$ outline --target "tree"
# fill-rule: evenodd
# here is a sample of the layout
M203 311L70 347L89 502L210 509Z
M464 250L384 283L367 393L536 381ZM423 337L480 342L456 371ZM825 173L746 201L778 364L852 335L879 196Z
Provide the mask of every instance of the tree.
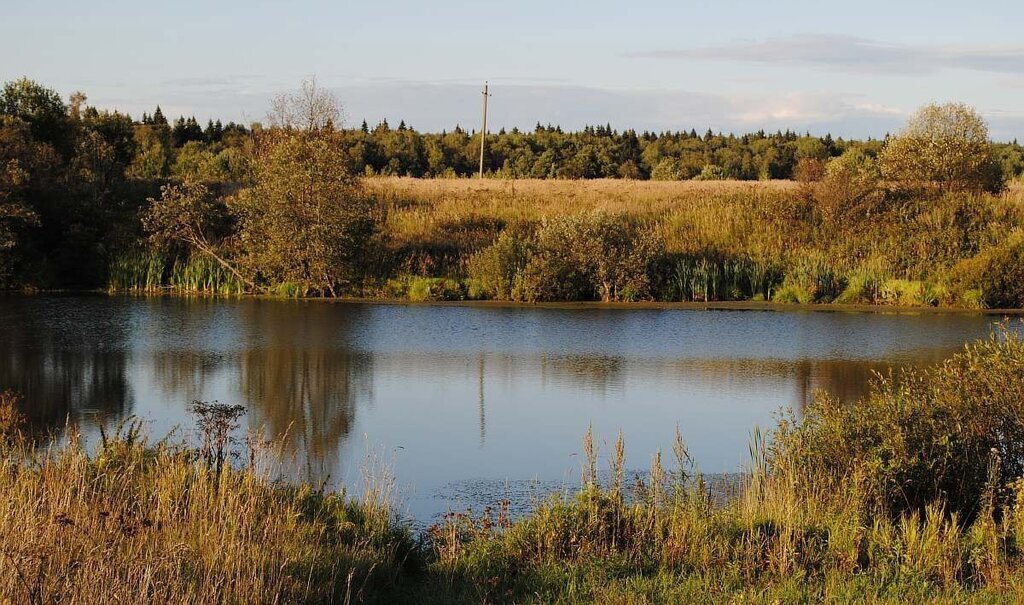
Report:
M72 147L71 134L68 124L68 109L57 92L27 78L6 82L0 92L0 114L19 118L28 124L34 137L39 141L47 143L66 156L70 155Z
M272 102L271 111L267 119L272 128L288 131L303 132L309 135L313 135L326 131L335 131L341 124L341 111L336 97L329 91L319 87L315 78L303 81L298 91L279 94Z
M59 177L63 172L59 156L50 145L36 141L32 135L30 125L20 118L0 115L0 284L4 284L17 265L25 243L32 243L25 237L27 228L41 224L38 198L41 194L56 191L63 191Z
M969 191L998 190L1001 186L1001 178L992 151L986 123L975 110L962 103L949 103L941 105L932 104L922 107L911 118L902 132L888 141L880 154L881 169L886 179L911 185L934 184L944 190Z
M180 149L172 169L172 175L185 180L208 181L220 179L222 175L214 153L203 144L197 141L188 141Z
M0 284L3 284L11 265L10 251L14 249L18 243L20 229L25 226L38 224L38 217L34 211L23 203L17 196L18 189L24 184L29 175L19 165L15 158L0 159Z
M161 248L176 243L183 244L212 258L251 288L256 289L255 283L244 275L218 251L215 241L216 225L224 219L224 210L205 185L197 182L188 181L179 185L166 185L161 188L161 198L148 198L149 205L142 217L142 224L151 242Z
M254 185L240 192L232 203L239 220L239 238L245 261L251 273L271 282L296 284L305 292L336 295L337 289L351 282L361 270L361 262L376 228L375 203L361 192L335 126L341 115L333 95L316 87L315 82L306 81L299 92L279 96L268 119L272 127L257 134L251 161Z
M880 172L876 160L859 147L852 147L839 156L830 160L825 167L824 177L814 190L814 196L826 219L833 224L846 222L851 219L860 219L870 215L875 206L882 200L879 191Z
M625 217L598 212L551 218L544 221L538 230L532 252L515 284L515 297L528 301L598 299L604 302L640 300L650 295L650 268L661 253L662 244L650 231L630 221Z

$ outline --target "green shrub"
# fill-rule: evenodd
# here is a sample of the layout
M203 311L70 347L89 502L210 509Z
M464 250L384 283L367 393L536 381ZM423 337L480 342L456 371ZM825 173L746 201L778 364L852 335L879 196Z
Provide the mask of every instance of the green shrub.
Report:
M409 283L407 293L408 300L416 302L462 300L466 298L462 285L456 279L445 278L411 277Z
M598 299L605 302L643 299L650 295L651 273L662 252L662 245L650 229L637 224L624 216L598 212L547 219L541 226L536 235L536 250L529 259L515 288L514 298L531 302L550 300L587 300Z
M776 295L776 300L780 302L795 302L800 304L825 303L833 301L844 289L843 281L824 255L818 252L811 252L797 255L788 268L783 282Z
M385 297L395 299L405 299L416 302L463 300L467 298L465 289L459 281L454 279L404 275L397 278L388 280L383 288Z
M494 243L490 246L473 255L468 262L468 272L473 284L472 298L493 298L503 300L513 299L516 286L535 248L532 237L515 229L507 229L502 231Z
M860 264L856 269L848 274L846 278L846 286L835 302L844 304L869 303L878 302L882 295L882 284L886 282L889 271L887 262L881 258L874 258Z
M983 305L989 308L1018 308L1024 306L1024 235L1016 231L1001 244L984 249L974 257L958 263L952 270L954 283L958 285L962 291L980 291Z
M295 282L284 281L276 285L273 290L276 295L285 298L299 298L305 296L307 292L306 286Z
M693 178L693 180L702 181L713 181L724 180L728 178L728 176L724 168L712 164L708 164L703 166L700 173Z
M887 304L914 306L937 304L938 300L933 291L925 282L919 280L889 279L882 286L880 292L880 299Z
M957 298L957 303L966 308L977 309L983 309L985 306L984 296L980 289L969 289L961 292Z
M880 378L866 398L850 406L828 397L819 397L806 411L799 425L782 423L777 431L771 457L775 472L790 476L806 494L824 494L831 490L861 490L865 505L871 512L898 515L908 512L921 512L932 502L945 502L949 512L969 518L978 513L986 491L1000 492L1024 473L1024 352L1024 342L1017 333L1006 330L968 348L936 368Z

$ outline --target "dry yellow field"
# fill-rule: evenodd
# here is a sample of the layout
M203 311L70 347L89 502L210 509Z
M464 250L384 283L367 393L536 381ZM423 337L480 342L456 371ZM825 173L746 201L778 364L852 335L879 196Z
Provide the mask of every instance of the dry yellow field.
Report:
M735 243L741 233L743 240L755 233L763 233L768 225L760 224L753 208L769 208L799 186L794 181L647 181L607 179L578 180L421 179L393 177L378 177L364 179L364 187L384 201L388 208L387 231L396 245L429 246L453 246L470 251L490 242L504 225L541 220L547 217L594 211L629 214L637 219L659 224L669 249L684 250L727 242Z
M799 186L793 181L662 181L607 179L579 180L551 180L535 179L515 180L493 179L422 179L402 177L374 177L363 180L366 188L390 200L427 204L437 211L442 211L453 204L460 213L471 210L496 215L508 214L511 207L517 213L529 210L531 214L546 216L590 210L649 212L672 209L695 200L715 197L795 190ZM400 203L398 210L406 209Z

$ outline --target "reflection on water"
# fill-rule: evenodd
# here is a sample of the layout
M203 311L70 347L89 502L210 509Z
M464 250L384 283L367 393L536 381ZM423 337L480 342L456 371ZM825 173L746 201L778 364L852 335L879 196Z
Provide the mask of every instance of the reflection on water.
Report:
M447 508L533 481L572 485L578 476L579 438L591 423L602 446L621 429L627 438L628 464L641 469L655 450L669 448L677 422L704 472L733 472L745 462L747 438L754 425L770 426L779 409L805 407L819 388L846 402L863 397L873 372L935 363L971 340L988 335L994 318L977 315L900 315L839 313L433 307L243 300L83 297L0 297L0 387L22 392L25 411L36 429L59 432L70 420L87 433L132 415L146 419L155 434L190 425L185 406L194 399L246 404L248 424L284 441L305 477L353 485L367 448L389 451L412 513L423 519Z

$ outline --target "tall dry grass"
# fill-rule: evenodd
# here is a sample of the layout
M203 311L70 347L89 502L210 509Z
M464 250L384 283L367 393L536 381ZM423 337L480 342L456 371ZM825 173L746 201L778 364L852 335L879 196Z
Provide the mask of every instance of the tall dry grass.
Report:
M581 180L421 179L397 177L365 178L364 185L387 204L389 211L386 232L400 244L431 242L460 244L463 238L493 239L499 229L509 224L537 222L545 218L590 212L627 213L642 219L659 219L683 211L703 215L694 208L717 209L721 201L755 200L794 191L798 185L791 181L640 181L607 179ZM718 216L708 216L707 225L719 223Z
M0 601L20 603L214 603L353 602L375 594L395 579L413 548L409 531L396 523L391 504L375 491L358 502L341 494L329 494L308 485L290 487L277 484L255 465L220 468L190 449L165 442L147 443L136 426L125 426L91 450L75 435L66 444L40 449L31 445L15 427L18 419L9 396L0 413L7 423L0 433L0 559Z

